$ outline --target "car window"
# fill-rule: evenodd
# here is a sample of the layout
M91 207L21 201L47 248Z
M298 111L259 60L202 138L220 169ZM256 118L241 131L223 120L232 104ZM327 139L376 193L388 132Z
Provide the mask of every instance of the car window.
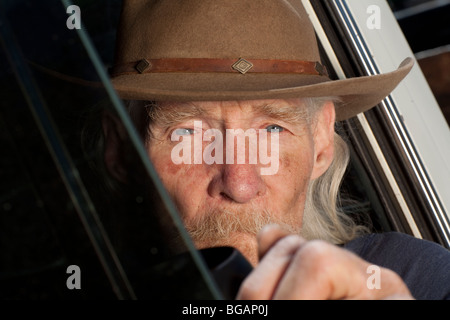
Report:
M83 3L83 26L79 29L70 27L71 12L67 2L49 0L40 2L18 1L2 1L0 11L2 45L0 49L0 74L2 106L0 112L0 147L2 151L0 170L1 251L0 258L0 297L7 299L32 299L65 298L75 299L114 298L124 299L147 298L169 299L184 298L210 299L221 297L199 254L193 247L182 226L181 221L144 151L139 135L135 130L122 104L108 83L103 61L107 64L111 57L120 1L96 1ZM102 152L101 129L101 114L108 111L122 129L120 149L123 155L122 164L128 172L126 180L118 183L101 175L101 170L92 167ZM168 243L177 239L177 252Z

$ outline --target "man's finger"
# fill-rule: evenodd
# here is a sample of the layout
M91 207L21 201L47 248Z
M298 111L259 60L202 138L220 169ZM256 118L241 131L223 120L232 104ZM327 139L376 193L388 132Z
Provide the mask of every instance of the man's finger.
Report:
M279 226L275 224L270 224L263 227L257 236L258 246L258 254L260 261L273 245L279 240L290 234L289 232L283 229Z
M282 300L291 299L342 299L358 297L358 294L365 291L366 281L366 276L364 267L366 263L347 252L323 241L310 241L304 245L297 251L278 286L277 291L273 298Z
M275 237L278 233L274 231L267 234L267 236L274 236L270 238L275 241L273 245L270 241L263 236L263 240L267 240L267 250L257 267L256 267L244 281L240 288L237 299L248 300L264 300L272 298L278 285L290 263L293 255L294 255L305 241L298 236L292 235L283 237L281 240Z

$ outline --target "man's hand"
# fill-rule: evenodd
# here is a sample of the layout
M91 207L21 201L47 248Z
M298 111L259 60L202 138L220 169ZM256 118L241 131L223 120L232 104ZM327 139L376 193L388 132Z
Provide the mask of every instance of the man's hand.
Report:
M370 264L349 251L320 240L307 241L297 235L289 235L277 226L271 225L264 228L258 236L260 263L245 280L241 286L237 298L245 300L254 299L413 299L406 285L396 273L388 269L380 268L380 289L368 288L367 281L369 275L366 270Z

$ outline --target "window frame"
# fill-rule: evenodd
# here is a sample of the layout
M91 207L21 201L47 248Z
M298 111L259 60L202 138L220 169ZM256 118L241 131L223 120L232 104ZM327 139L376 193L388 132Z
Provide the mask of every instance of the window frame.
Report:
M447 123L416 61L415 65L409 74L392 93L377 107L350 120L350 128L359 127L350 134L353 143L365 146L358 150L373 181L378 181L377 189L390 220L395 230L408 233L418 238L423 238L435 241L450 248L450 191L448 183L450 179L450 150L449 146L450 133ZM414 56L387 2L379 0L341 0L319 1L302 0L313 24L320 44L327 59L337 78L342 79L356 75L372 75L395 70L404 58ZM371 29L367 27L367 20L371 14L368 8L375 5L380 9L381 29Z

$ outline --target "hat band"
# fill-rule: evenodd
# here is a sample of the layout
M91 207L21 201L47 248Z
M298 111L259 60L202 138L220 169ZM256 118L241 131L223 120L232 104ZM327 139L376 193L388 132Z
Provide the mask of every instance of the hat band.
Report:
M120 75L131 74L156 73L182 72L189 73L239 73L243 74L248 73L286 73L310 75L328 76L326 69L321 63L310 61L258 59L221 59L199 58L163 58L159 59L143 59L138 61L116 66L111 70L111 76L115 77Z

